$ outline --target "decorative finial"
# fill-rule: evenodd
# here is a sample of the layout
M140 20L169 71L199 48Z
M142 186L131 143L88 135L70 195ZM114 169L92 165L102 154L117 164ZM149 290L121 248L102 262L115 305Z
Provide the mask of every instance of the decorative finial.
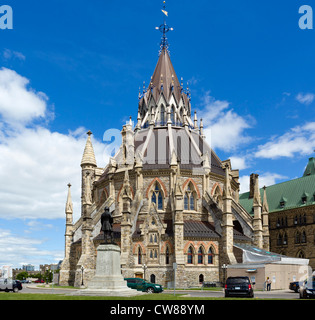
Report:
M70 182L67 186L69 187L67 188L72 188L70 187L72 186Z
M174 29L170 27L166 24L166 19L164 16L164 22L160 27L156 27L156 30L160 30L161 34L162 32L162 37L160 47L160 55L164 49L168 50L169 46L168 40L166 36L166 35L169 31L173 31ZM166 1L163 1L163 7L162 11L165 16L168 17L168 12L166 9Z
M89 130L87 133L88 136L91 136L93 133Z

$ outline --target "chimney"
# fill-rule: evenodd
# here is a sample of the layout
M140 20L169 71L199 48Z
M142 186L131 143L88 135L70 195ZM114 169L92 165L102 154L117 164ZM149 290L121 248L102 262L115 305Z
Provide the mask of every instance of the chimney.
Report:
M255 191L255 187L257 180L259 176L258 174L253 174L255 173L251 174L250 179L250 190L249 199L252 199L254 196Z

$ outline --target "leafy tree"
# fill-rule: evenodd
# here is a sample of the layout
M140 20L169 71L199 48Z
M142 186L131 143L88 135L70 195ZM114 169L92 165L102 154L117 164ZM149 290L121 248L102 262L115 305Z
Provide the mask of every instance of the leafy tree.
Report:
M18 274L17 273L16 279L19 280L23 280L27 278L28 278L28 273L25 271L22 272Z

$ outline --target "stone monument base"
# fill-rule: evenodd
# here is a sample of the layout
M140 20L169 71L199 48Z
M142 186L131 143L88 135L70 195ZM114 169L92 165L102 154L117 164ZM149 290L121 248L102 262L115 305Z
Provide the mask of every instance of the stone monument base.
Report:
M96 271L95 275L92 279L88 284L87 289L81 290L74 295L93 295L116 296L134 296L144 294L133 289L129 288L121 273L120 256L120 250L119 246L111 244L102 244L97 248Z

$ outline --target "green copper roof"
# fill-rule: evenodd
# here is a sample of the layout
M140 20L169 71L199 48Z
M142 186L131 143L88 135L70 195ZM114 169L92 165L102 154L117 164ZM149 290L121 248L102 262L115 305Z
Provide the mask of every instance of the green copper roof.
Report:
M315 197L315 174L310 174L297 179L292 180L267 187L266 191L267 195L267 199L269 207L269 212L281 211L283 210L295 208L303 206L314 205L315 203L314 199ZM253 215L253 199L249 199L249 192L240 195L240 203L245 209L249 213ZM263 200L264 192L263 187L261 190L260 188L261 197Z
M303 176L315 175L315 158L311 158L310 157L309 162L306 168Z

